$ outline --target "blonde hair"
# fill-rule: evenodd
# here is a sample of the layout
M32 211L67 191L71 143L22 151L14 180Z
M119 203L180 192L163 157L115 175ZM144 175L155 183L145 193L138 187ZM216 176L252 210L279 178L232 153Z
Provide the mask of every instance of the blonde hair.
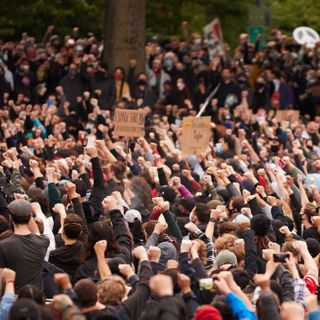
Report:
M126 288L124 280L119 276L113 275L112 275L103 280L102 282L98 284L98 296L99 302L105 305L116 305L120 304L125 296L126 292Z

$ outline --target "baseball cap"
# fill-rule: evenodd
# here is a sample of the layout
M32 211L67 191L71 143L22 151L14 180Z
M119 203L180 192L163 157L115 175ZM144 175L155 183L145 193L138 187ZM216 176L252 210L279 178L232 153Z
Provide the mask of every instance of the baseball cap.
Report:
M8 210L10 214L14 216L21 217L31 216L32 212L32 207L30 203L26 200L22 199L18 199L11 202L10 203L7 207Z
M236 266L238 262L237 263L237 258L234 253L228 250L224 250L220 251L216 258L215 263L218 267L228 264L230 264L234 266Z
M124 219L129 223L134 223L134 220L137 219L141 222L142 222L142 218L140 212L134 209L129 209L124 215Z

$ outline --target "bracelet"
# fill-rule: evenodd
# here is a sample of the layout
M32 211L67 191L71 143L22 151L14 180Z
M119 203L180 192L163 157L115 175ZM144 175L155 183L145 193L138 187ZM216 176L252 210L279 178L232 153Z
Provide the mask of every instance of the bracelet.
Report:
M211 222L216 223L218 221L216 219L211 217L209 220Z
M4 282L7 284L16 282L13 280L8 280Z

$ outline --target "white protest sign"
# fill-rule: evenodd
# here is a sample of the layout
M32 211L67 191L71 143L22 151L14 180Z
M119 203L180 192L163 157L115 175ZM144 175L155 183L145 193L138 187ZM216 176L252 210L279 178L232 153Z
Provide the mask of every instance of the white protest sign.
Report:
M210 23L203 28L204 35L207 40L208 38L208 47L209 55L211 59L215 57L224 53L224 46L223 35L219 19L216 18Z
M293 37L296 42L301 45L306 45L307 48L314 48L315 46L320 40L319 34L313 29L308 27L302 26L295 29L294 29L293 33Z

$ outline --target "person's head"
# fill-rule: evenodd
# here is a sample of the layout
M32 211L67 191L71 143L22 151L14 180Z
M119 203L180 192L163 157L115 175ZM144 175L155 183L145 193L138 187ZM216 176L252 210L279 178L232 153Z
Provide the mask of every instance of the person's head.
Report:
M182 199L178 199L175 204L176 204L176 207L179 213L185 215L189 215L193 208L194 208L195 204L195 200L192 198L180 198Z
M219 237L220 237L225 234L229 234L233 235L239 230L239 226L237 224L230 221L227 221L220 224L219 229Z
M232 310L226 300L225 296L221 295L216 295L212 301L211 305L220 311L221 315L222 315L222 319L227 320L236 320L237 318L233 316Z
M294 244L295 240L291 240L289 241L285 241L283 244L282 249L281 247L282 252L291 252L293 256L296 260L298 263L299 255L299 251L295 248Z
M180 45L180 42L178 37L174 36L173 35L170 39L170 46L172 50L176 50L179 49Z
M74 214L68 214L64 221L62 232L62 237L71 240L78 240L81 235L83 231L83 220L78 215Z
M76 186L76 191L79 195L80 193L80 197L85 197L87 193L87 186L85 182L83 180L79 179L76 179L72 181Z
M138 73L136 77L136 81L137 85L143 87L141 86L146 86L147 84L148 78L146 74L147 73L141 72L139 73Z
M18 199L20 200L15 200L10 203L7 207L10 215L11 220L14 224L15 225L26 225L29 223L32 213L32 208L31 203L23 199Z
M159 59L154 59L152 63L152 70L155 72L159 72L161 69L161 60Z
M235 143L233 138L229 135L225 135L221 140L223 151L232 150L234 150L235 146Z
M320 246L319 242L315 239L311 238L307 238L306 241L309 253L310 253L313 258L317 257L320 253Z
M271 224L271 220L263 214L259 214L254 216L253 217L251 220L251 229L253 229L255 233L258 237L262 237L266 236Z
M151 210L153 206L151 194L152 190L146 179L143 177L136 177L138 176L134 177L130 180L130 188L134 194L137 200L139 200L147 210Z
M148 220L150 221L146 222L142 225L142 229L146 240L147 239L151 236L151 235L153 232L155 225L159 222L156 220Z
M107 255L113 254L122 252L121 251L119 245L118 245L112 228L108 222L104 221L97 221L93 223L92 223L89 229L87 248L85 258L87 258L91 257L95 255L94 247L95 243L101 240L106 240L107 242Z
M110 167L110 170L112 178L114 178L118 180L122 180L124 176L126 169L126 167L124 163L120 161L115 161L117 162L113 162Z
M224 68L222 71L222 75L221 73L224 82L227 83L229 83L231 81L232 77L231 70L228 68Z
M205 306L200 306L196 311L194 316L194 320L204 320L208 319L213 320L223 320L222 316L220 312L217 308L207 305Z
M31 320L41 320L39 308L35 302L30 299L26 298L22 298L18 300L12 305L9 315L9 320L22 320L26 319Z
M126 295L126 288L125 281L119 276L112 275L103 280L102 282L98 284L98 296L99 302L105 305L119 305L125 297Z
M244 200L242 196L235 196L230 199L230 201L228 207L230 213L237 213L241 212L241 210L245 205Z
M32 300L38 304L40 305L44 305L45 303L45 297L44 293L35 286L30 284L28 284L21 288L18 293L18 299L27 298Z
M74 289L82 308L86 308L95 306L98 300L98 289L96 284L90 279L81 279L75 284Z
M222 236L217 238L216 243L215 241L215 246L217 253L222 252L220 251L226 250L231 251L236 256L238 264L242 262L244 258L245 251L244 250L244 246L236 240L240 240L234 235L229 234L225 234Z
M304 209L301 213L301 219L302 221L306 221L312 224L311 218L317 215L317 208L314 204L310 203L307 203Z
M77 68L76 64L72 63L71 63L69 67L69 69L68 73L70 78L73 79L76 77L77 73Z
M176 84L179 91L181 91L186 87L185 82L183 78L178 78Z
M140 212L134 209L130 209L125 213L124 218L128 224L135 244L141 244L145 239L144 234L142 228L142 218Z
M119 67L115 68L113 75L115 80L118 81L122 81L124 79L125 75L124 69L122 67Z
M196 203L195 207L192 212L191 217L191 222L192 222L197 225L207 223L209 222L210 216L211 211L207 205L203 203Z

